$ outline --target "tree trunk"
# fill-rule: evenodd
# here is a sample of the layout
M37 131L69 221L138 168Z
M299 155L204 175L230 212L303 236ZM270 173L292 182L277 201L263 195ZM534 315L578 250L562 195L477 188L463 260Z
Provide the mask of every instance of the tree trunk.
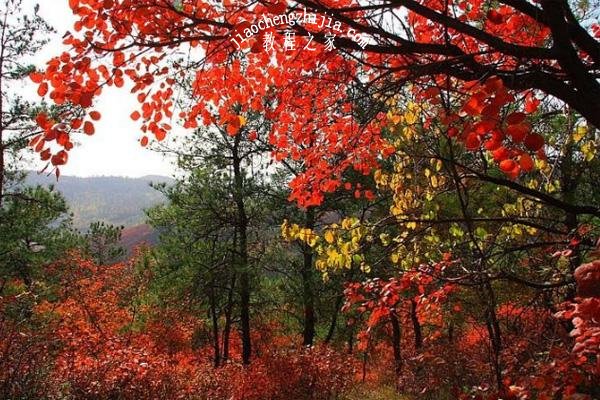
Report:
M223 334L223 349L222 362L226 363L229 358L230 333L231 331L233 306L236 278L235 272L232 276L231 281L230 287L228 292L228 296L227 305L225 313L225 320Z
M421 349L423 340L422 337L421 325L418 319L417 310L417 302L413 299L411 299L410 316L413 327L414 335L414 339L415 349L417 350Z
M304 318L303 337L303 346L312 346L314 341L315 331L314 289L313 274L313 251L311 247L304 243L302 247L303 257L303 262L301 274L302 275L303 295ZM305 214L305 226L310 229L314 228L315 220L313 208L308 208Z
M2 93L4 93L3 80L4 72L4 65L5 57L7 25L8 11L8 6L2 24L2 31L0 37L0 209L3 205L5 178L5 156L4 135L4 103Z
M214 367L217 368L220 366L221 358L219 335L218 316L216 308L216 304L214 292L214 288L211 288L210 293L210 310L212 325L213 336L213 340L214 358L213 356Z
M400 376L402 369L403 362L401 352L401 328L400 323L395 313L393 311L390 315L390 321L392 328L392 343L394 358L394 369L396 378Z
M500 324L499 324L496 313L496 301L492 286L487 279L484 284L484 293L486 305L486 324L490 339L492 350L492 364L498 389L501 393L503 391L502 372L501 358L502 344Z
M340 310L344 296L342 294L337 296L333 313L331 321L327 335L324 341L324 343L329 344L333 338L334 333L337 325L337 320Z
M250 296L251 290L248 258L247 237L248 219L245 208L244 197L244 176L241 164L242 161L239 154L239 146L241 139L241 135L237 135L234 139L233 154L234 188L234 200L236 204L237 212L236 226L238 235L237 260L236 266L238 267L240 275L240 313L242 348L242 361L244 365L250 364L252 350L251 341L250 316Z

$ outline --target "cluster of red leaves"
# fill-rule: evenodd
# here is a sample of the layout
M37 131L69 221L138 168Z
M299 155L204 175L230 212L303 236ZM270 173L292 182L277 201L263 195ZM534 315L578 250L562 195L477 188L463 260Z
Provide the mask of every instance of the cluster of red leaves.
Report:
M565 304L566 310L559 312L557 316L564 319L572 321L574 328L571 332L571 336L575 338L575 345L572 351L584 359L596 360L596 373L600 373L600 260L596 260L589 263L584 264L577 268L574 274L577 284L577 292L578 296L575 302Z
M433 325L438 325L442 323L440 316L440 308L455 288L455 285L448 284L441 287L434 287L434 277L420 272L408 272L399 277L386 280L376 278L363 282L348 283L345 290L346 302L343 309L347 311L354 305L360 314L368 313L367 329L370 330L389 317L390 313L396 313L406 306L405 302L415 301L419 310L419 318L421 322ZM434 338L434 334L428 338Z
M284 35L271 27L243 43L244 56L238 57L230 38L266 16L278 15L290 7L286 1L258 2L251 7L242 7L236 2L226 2L217 6L214 2L193 0L170 2L159 0L68 0L76 19L73 33L64 38L70 50L49 61L45 71L31 74L41 96L47 96L58 104L70 103L87 110L86 116L78 116L59 128L52 122L39 121L45 133L31 145L57 168L67 162L67 154L72 146L69 135L72 129L82 128L86 134L94 134L94 121L100 118L99 112L91 111L95 99L105 86L126 87L139 99L140 107L132 112L131 118L141 123L141 145L148 145L150 135L160 141L166 137L176 116L187 129L214 124L226 129L229 134L246 134L250 140L263 140L274 147L273 155L276 160L302 160L305 169L291 182L291 199L305 206L321 204L324 194L342 188L342 174L350 168L366 174L376 166L382 154L388 157L391 148L381 136L381 115L373 115L367 124L358 101L354 78L360 76L362 80L377 79L381 71L373 66L383 66L398 83L410 80L410 65L435 62L435 56L443 62L444 55L403 56L360 51L361 61L312 40L313 51L304 51L309 39L300 36L294 50L284 49ZM533 133L521 113L513 113L505 119L499 116L500 109L514 98L498 79L492 78L483 84L464 88L471 96L463 110L471 119L458 134L470 150L477 150L484 142L504 172L511 176L534 168L529 152L540 151L544 141ZM432 45L443 44L448 40L465 54L475 54L478 61L509 68L519 64L519 58L490 51L489 36L511 45L540 46L548 40L548 29L508 5L493 10L481 0L474 2L461 1L457 6L462 10L461 23L480 25L487 36L482 39L466 36L409 10L408 23L418 42ZM258 131L245 131L239 117L261 114L269 121L269 132L260 138ZM190 82L189 103L177 112L174 98L180 82ZM431 79L414 82L415 88L444 87L448 81L446 75L432 75ZM320 2L323 7L353 9L357 1ZM185 50L191 55L192 67L174 61L172 55ZM265 34L274 34L274 51L266 51L261 47ZM346 12L345 18L364 22L364 11ZM442 12L446 6L438 1L426 1L426 7ZM532 112L536 101L530 93L524 112ZM56 142L60 150L51 152L44 142ZM457 123L453 116L447 116L449 128ZM501 143L506 140L520 146L513 148Z
M528 121L528 115L536 112L540 102L531 92L524 93L519 100L505 87L501 79L492 76L483 82L468 82L462 85L461 90L467 94L462 107L456 112L442 112L435 114L433 118L437 118L442 115L441 122L445 125L448 136L456 139L463 143L466 149L473 152L486 151L490 153L502 172L514 180L523 172L531 172L535 166L533 156L545 160L544 139L540 134L533 131L532 126ZM423 91L422 97L433 96L440 93L437 89ZM522 104L519 111L518 104Z

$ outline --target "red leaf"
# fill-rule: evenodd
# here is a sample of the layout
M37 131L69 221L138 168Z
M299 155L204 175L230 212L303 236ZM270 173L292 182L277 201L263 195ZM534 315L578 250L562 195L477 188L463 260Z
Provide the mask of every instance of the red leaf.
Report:
M523 124L519 124L517 125L509 125L506 130L507 133L512 139L515 143L520 143L525 137L528 133L529 132L529 128L527 125Z
M66 164L68 160L68 153L63 150L59 152L56 155L52 156L51 161L52 165L57 166Z
M282 14L286 11L287 7L286 1L284 0L282 1L274 1L270 4L266 6L268 11L273 14Z
M165 139L166 135L166 131L162 129L158 129L155 133L155 136L158 141L161 141Z
M501 147L497 149L492 152L495 161L498 162L499 162L508 158L509 154L509 152L505 147Z
M95 133L95 129L94 125L90 121L86 121L84 124L84 128L83 129L85 134L89 135L93 135Z
M498 11L494 10L489 10L487 14L487 19L492 23L497 25L503 23L504 21L504 17Z
M48 90L48 84L45 82L44 82L39 85L38 90L37 92L40 97L44 97L47 94Z
M473 151L478 150L481 144L480 138L479 137L476 133L472 132L470 133L469 133L466 139L465 144L467 149Z
M543 147L544 143L544 139L541 135L534 133L526 136L524 140L524 143L527 148L533 151L537 151L539 150Z
M511 159L508 159L501 161L499 165L500 169L504 172L509 172L513 170L517 165L515 161Z
M97 121L101 119L101 115L100 113L96 111L91 111L89 115L93 120Z
M526 118L526 114L521 112L514 112L510 114L509 114L506 119L507 123L511 125L515 125L520 123L524 121Z
M532 94L528 94L526 98L525 105L524 109L526 113L530 114L535 112L538 108L541 101L533 96Z
M532 171L534 167L534 163L533 160L529 154L525 153L520 156L519 163L521 167L524 171L528 172Z
M29 76L32 82L33 82L37 84L41 84L43 80L44 76L40 73L38 72L34 72L29 75Z
M40 158L42 161L46 161L50 159L51 156L50 149L46 149L40 153Z

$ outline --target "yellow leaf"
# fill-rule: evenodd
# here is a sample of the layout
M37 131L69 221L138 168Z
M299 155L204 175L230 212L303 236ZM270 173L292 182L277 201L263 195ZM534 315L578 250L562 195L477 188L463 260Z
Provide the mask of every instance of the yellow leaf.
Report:
M384 246L388 246L389 244L389 234L383 233L379 235L379 237L381 241Z
M333 243L335 239L333 234L332 231L329 230L325 232L324 237L327 243L331 244Z
M588 130L587 126L578 126L575 131L574 131L572 136L574 141L577 143L582 140L585 136L587 134Z
M593 160L595 158L596 150L593 142L588 142L581 146L581 150L584 156L586 161L589 162Z

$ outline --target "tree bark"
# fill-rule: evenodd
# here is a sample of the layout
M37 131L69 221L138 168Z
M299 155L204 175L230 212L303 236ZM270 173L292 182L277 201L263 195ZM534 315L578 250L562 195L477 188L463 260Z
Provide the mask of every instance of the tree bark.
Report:
M390 315L390 321L392 328L392 343L394 358L394 366L395 376L399 377L402 371L403 362L401 352L401 327L398 318L393 311Z
M221 360L221 353L220 348L219 333L218 316L216 306L215 296L214 292L214 288L211 288L210 293L210 312L212 325L213 337L213 344L214 354L213 359L214 367L217 368L220 366Z
M315 320L316 322L314 305L313 258L313 251L311 247L304 243L302 247L303 257L303 262L301 274L302 275L303 295L304 318L303 337L303 346L312 346L314 341L315 333ZM314 228L315 223L314 208L308 208L305 214L305 226L310 229Z
M502 370L501 360L502 344L501 332L500 325L497 318L496 311L496 301L494 292L490 283L487 279L484 283L484 292L486 307L486 324L490 339L492 350L492 364L498 389L501 393L503 391Z
M223 345L222 362L225 363L229 360L229 356L230 336L232 320L233 305L236 279L235 273L232 275L230 287L228 292L228 296L227 305L225 313L225 320L223 332L223 340L222 338Z
M410 317L413 327L414 332L415 348L417 350L421 349L422 345L422 332L420 323L418 319L417 310L417 302L413 299L411 299Z
M252 351L251 339L250 316L250 298L251 292L250 275L248 259L247 237L248 219L246 212L244 200L244 176L241 164L242 161L239 152L239 147L242 135L238 135L234 138L233 155L234 189L234 200L236 204L237 212L237 216L236 225L238 237L236 256L240 277L240 317L242 348L242 363L246 365L250 364Z
M336 297L336 300L331 321L327 335L324 341L324 343L329 344L333 338L334 333L337 325L337 320L340 310L344 296L341 294Z

